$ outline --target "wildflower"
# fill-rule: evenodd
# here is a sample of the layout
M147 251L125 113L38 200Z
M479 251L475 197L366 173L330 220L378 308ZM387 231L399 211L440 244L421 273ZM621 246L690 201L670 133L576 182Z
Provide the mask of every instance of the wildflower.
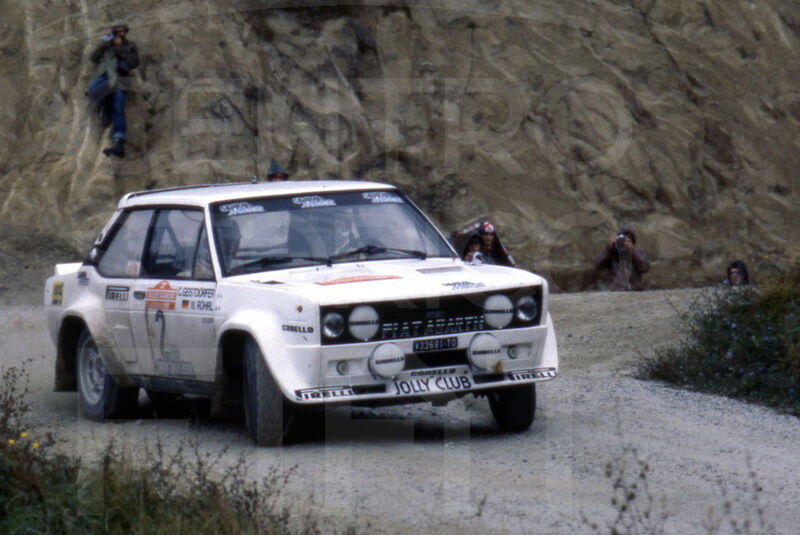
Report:
M10 439L8 439L8 444L12 446L15 444L15 440L12 438Z
M39 444L38 442L34 442L32 446L34 450L39 448Z
M26 438L27 436L27 432L22 432L20 436L22 437L20 438Z

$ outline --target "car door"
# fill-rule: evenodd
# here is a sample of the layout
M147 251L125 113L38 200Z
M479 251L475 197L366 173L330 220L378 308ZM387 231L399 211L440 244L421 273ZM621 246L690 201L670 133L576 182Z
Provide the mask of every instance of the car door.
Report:
M95 291L103 296L103 310L107 327L114 345L113 350L124 363L126 372L130 374L141 373L141 363L138 359L131 321L132 291L137 282L148 228L155 212L152 208L123 212L112 227L105 242L96 253L99 257L95 265L97 274L96 280L86 282L96 286Z
M146 374L165 379L213 382L216 360L214 317L216 285L213 272L202 210L189 208L164 208L157 211L145 245L141 276L136 285L132 315L133 330L140 361L146 364ZM180 384L176 383L176 389L182 389Z

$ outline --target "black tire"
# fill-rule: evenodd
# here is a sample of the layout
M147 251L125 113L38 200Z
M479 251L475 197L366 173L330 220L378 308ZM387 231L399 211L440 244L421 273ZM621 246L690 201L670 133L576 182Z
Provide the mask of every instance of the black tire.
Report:
M491 411L500 428L506 431L518 432L527 430L534 420L536 407L536 396L535 383L499 389L492 391L488 394L489 403Z
M88 329L84 329L79 338L76 353L76 365L77 383L81 407L84 413L91 418L97 420L119 418L127 418L135 415L137 407L139 387L121 387L108 371L104 358Z
M248 339L244 346L243 386L245 422L248 433L256 446L276 446L281 444L288 433L293 417L289 402L285 399L270 371L257 344L252 339Z

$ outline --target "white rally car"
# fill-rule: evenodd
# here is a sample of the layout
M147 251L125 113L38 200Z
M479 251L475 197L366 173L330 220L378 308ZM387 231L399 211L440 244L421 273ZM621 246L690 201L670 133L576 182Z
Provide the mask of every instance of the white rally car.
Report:
M291 427L303 424L302 408L330 403L391 404L428 401L438 405L468 393L488 396L492 414L503 429L527 430L535 415L535 383L556 377L558 362L555 334L547 308L548 291L545 279L515 268L464 263L418 207L392 185L351 181L306 181L183 187L126 194L83 263L59 264L46 283L44 297L50 333L57 347L56 390L78 390L83 412L96 419L126 416L135 408L140 387L154 400L184 393L211 397L213 412L243 405L247 430L257 445L278 444Z

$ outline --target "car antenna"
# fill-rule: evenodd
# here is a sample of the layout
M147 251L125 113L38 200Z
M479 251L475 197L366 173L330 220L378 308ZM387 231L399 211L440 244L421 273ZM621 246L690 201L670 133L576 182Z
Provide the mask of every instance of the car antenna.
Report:
M251 183L254 184L256 184L258 181L257 174L253 174L251 179Z

